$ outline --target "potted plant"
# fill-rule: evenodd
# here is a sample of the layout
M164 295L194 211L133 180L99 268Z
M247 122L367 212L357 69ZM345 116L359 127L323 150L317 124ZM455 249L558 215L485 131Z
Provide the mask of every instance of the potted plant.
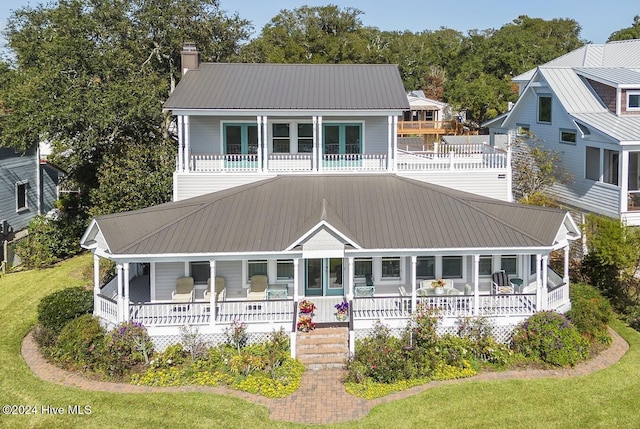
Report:
M446 282L441 278L442 279L435 280L431 282L431 285L434 290L436 294L443 294L444 292L444 287L446 286Z
M336 310L336 317L339 321L343 321L347 320L348 316L349 303L345 301L342 301L342 302L335 305Z
M315 304L311 301L307 300L302 300L299 305L299 309L300 313L309 314L313 313L314 312L316 308Z
M300 316L297 323L297 329L300 331L304 332L308 332L314 330L316 325L312 320L312 316Z

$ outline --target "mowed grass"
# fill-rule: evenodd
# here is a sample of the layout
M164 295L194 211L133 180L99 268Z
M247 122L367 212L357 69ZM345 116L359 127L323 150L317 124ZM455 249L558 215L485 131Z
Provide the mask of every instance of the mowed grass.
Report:
M87 284L81 275L92 263L91 255L84 255L65 262L54 268L6 275L0 279L0 404L62 407L66 410L69 405L91 406L91 415L0 415L0 427L17 428L297 428L306 426L268 420L268 409L234 397L203 393L176 393L126 394L93 392L44 382L31 373L20 354L21 340L36 323L37 304L41 298L64 287ZM629 352L617 363L606 369L586 376L574 378L480 382L471 380L430 389L415 396L376 407L362 420L326 426L333 428L612 428L640 429L640 334L616 322L613 327L630 343ZM309 398L310 404L323 398Z

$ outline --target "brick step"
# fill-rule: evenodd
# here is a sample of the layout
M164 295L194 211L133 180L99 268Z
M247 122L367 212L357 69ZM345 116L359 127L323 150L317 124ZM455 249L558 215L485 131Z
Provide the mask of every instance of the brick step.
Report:
M325 355L348 354L348 349L347 345L333 345L319 348L301 347L303 348L298 347L297 352L297 356L308 356Z
M310 332L304 332L298 333L297 340L296 354L298 359L310 370L316 370L332 368L343 368L345 362L349 355L348 346L348 329L343 327L322 327Z
M348 337L346 338L343 336L329 336L327 337L298 337L297 342L298 346L321 346L335 344L348 344Z

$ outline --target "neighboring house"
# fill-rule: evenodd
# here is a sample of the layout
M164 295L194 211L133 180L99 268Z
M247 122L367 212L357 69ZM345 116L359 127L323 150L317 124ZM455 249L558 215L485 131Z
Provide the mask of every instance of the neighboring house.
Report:
M500 199L471 194L462 190L506 182L506 153L453 153L443 158L397 149L397 118L408 105L397 66L376 65L198 64L196 51L187 50L183 63L188 70L164 106L177 117L179 146L173 202L135 211L102 216L92 220L80 243L95 254L95 313L108 327L129 319L144 323L159 349L178 341L180 326L191 325L207 340L223 342L225 330L236 320L247 323L250 334L259 336L281 327L290 333L293 356L296 352L297 303L306 298L316 303L315 323L348 325L350 350L354 351L355 337L366 335L380 318L397 328L403 327L419 304L439 307L444 318L443 329L453 331L460 316L487 316L494 322L499 339L508 339L516 323L542 309L570 309L568 264L569 244L581 234L566 211L510 203L500 187ZM99 282L100 259L116 261L116 277L104 286ZM559 275L548 268L549 256L554 250L564 254L565 264ZM334 305L345 300L350 303L350 321L337 320ZM512 284L503 289L492 286L493 274L504 269ZM430 282L445 278L447 294L437 295ZM447 178L462 191L434 184Z
M446 103L427 98L423 91L418 90L407 93L407 97L409 104L409 109L403 112L402 119L398 124L398 135L402 137L417 135L424 137L429 136L435 136L437 140L441 135L448 134L454 135L461 134L465 131L462 124L465 120L465 114L454 114L450 105Z
M520 87L520 98L507 114L489 124L492 134L503 133L512 139L525 132L530 133L545 147L561 154L563 167L574 177L572 182L553 186L551 192L560 202L583 211L596 213L622 219L629 225L640 225L640 40L629 40L599 45L586 45L513 79Z
M10 240L18 233L25 230L31 220L35 215L44 214L51 210L59 196L59 190L58 185L64 173L41 157L39 149L33 149L23 153L10 148L0 148L0 240Z

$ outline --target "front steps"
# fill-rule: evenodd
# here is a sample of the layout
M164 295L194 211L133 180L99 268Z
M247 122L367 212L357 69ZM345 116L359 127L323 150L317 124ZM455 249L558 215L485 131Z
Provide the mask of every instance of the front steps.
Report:
M296 355L299 361L305 365L308 370L316 370L334 368L344 368L344 366L349 354L348 343L348 328L344 327L319 327L310 332L297 332Z

